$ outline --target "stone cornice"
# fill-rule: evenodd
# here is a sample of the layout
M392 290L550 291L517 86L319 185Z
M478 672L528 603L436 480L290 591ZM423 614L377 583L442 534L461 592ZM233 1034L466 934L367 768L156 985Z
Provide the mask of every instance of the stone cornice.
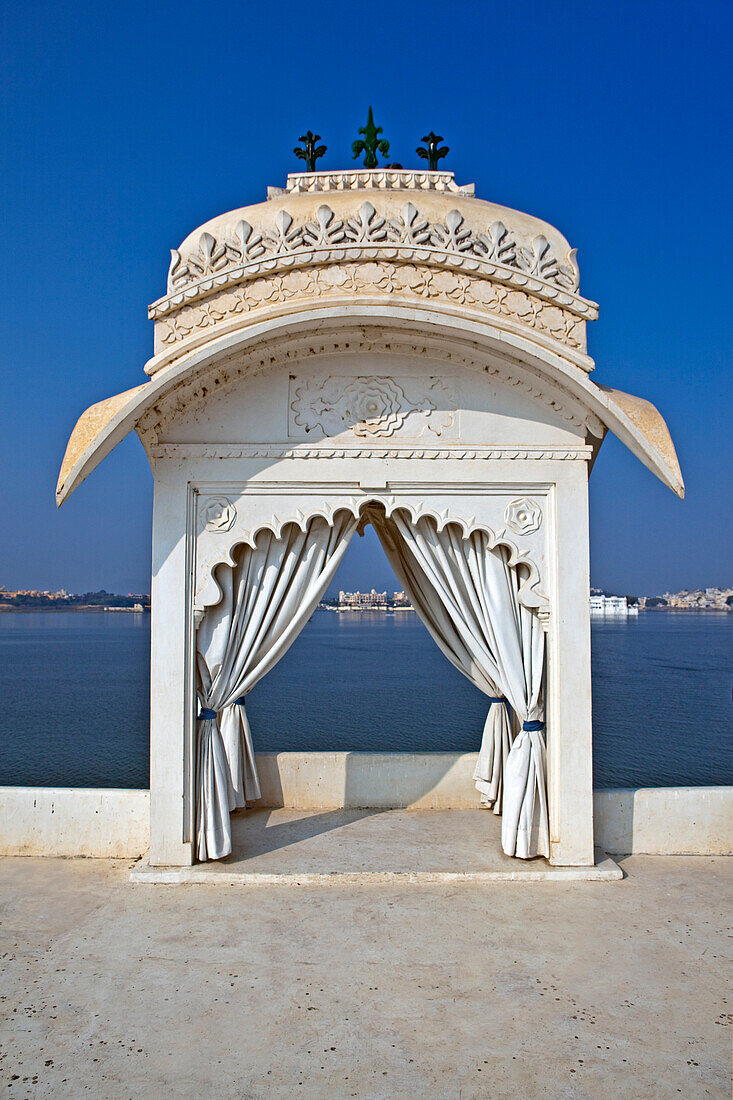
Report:
M521 447L506 445L431 447L406 445L385 447L377 444L367 446L312 446L260 444L208 444L163 442L150 447L150 457L162 459L290 459L294 460L343 459L402 459L518 461L588 461L592 456L593 448L588 446L527 446Z
M460 316L480 321L490 320L493 326L524 337L547 350L556 349L587 373L594 366L586 355L585 321L570 311L520 290L454 270L437 270L424 266L371 261L363 263L339 263L266 275L238 287L226 288L202 301L194 302L157 322L155 332L155 357L144 368L151 376L190 351L221 335L253 325L270 317L318 309L361 308L378 314L384 304L390 309L431 310L454 317Z

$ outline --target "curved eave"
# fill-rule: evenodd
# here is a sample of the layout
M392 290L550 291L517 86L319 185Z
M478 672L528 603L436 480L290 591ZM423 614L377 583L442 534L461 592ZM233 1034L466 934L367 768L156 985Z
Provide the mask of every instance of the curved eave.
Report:
M56 492L56 500L58 507L102 460L134 427L142 412L139 407L147 403L149 384L145 383L90 406L79 418L69 438L59 474Z
M249 343L253 335L241 331L213 341L204 348L160 371L148 382L91 406L80 417L70 437L60 472L56 493L57 505L61 505L102 460L138 423L152 405L164 394L206 368L224 352L230 353L235 345ZM594 383L585 372L559 355L538 353L537 345L502 334L502 343L510 342L532 368L564 387L624 443L641 462L678 496L684 497L684 485L674 446L664 419L649 401ZM461 317L454 317L448 324L445 317L429 316L426 310L420 322L444 330L461 329ZM389 312L389 321L403 320L415 322L413 311L393 310ZM276 337L279 324L275 320L268 327L270 336ZM280 320L283 328L292 328L293 316ZM496 336L488 325L483 327L486 337ZM307 328L308 315L301 318L301 324ZM319 322L323 321L323 312L317 314ZM479 335L474 324L472 337Z
M607 400L608 418L598 415L609 428L639 459L646 466L683 500L685 493L685 487L676 451L666 422L656 407L645 399L594 382L590 384Z

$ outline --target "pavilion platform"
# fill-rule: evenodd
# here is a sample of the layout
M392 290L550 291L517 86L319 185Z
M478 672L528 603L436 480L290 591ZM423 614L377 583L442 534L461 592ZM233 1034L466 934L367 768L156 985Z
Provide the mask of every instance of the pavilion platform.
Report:
M488 810L423 810L381 809L309 811L283 808L250 810L233 814L233 853L225 859L183 868L150 867L143 858L131 871L131 881L157 884L262 885L341 885L372 882L467 883L561 881L618 881L624 875L612 858L598 851L594 867L554 867L542 858L525 861L505 857L500 844L501 819Z
M730 917L733 907L733 857L631 856L620 861L626 877L611 888L603 883L528 883L522 890L507 882L426 883L418 889L404 881L356 885L340 880L331 888L215 890L193 884L174 889L153 889L129 882L130 860L0 858L0 954L3 968L0 1034L0 1073L7 1098L126 1100L165 1097L257 1100L282 1097L411 1100L416 1096L454 1100L533 1098L668 1100L730 1097L731 996L729 979Z

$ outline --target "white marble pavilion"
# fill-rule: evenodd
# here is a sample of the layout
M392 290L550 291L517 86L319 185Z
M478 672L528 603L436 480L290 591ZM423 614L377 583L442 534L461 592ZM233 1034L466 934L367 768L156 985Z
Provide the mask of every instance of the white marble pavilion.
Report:
M372 523L405 591L445 656L487 695L487 719L476 772L476 800L502 814L502 848L511 857L543 856L555 865L582 867L593 864L588 515L588 476L609 428L668 488L683 496L681 472L665 421L648 401L594 383L585 328L598 307L580 294L575 251L557 230L537 218L475 198L472 187L458 187L451 173L380 170L293 174L263 202L209 220L173 251L166 293L148 310L155 327L155 351L144 384L88 408L72 432L59 477L57 499L61 505L121 439L135 429L149 457L155 480L153 527L150 864L181 867L228 854L231 848L230 811L257 803L259 785L245 697L289 647L318 603L357 530Z

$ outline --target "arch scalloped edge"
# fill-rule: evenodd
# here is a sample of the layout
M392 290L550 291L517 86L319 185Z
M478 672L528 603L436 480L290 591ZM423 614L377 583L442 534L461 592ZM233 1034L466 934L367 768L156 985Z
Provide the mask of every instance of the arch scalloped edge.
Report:
M323 518L333 528L336 513L343 511L349 512L357 522L368 519L363 513L375 504L383 506L387 519L397 510L406 511L414 525L421 517L434 519L439 534L449 525L461 527L463 540L478 531L486 534L489 550L503 545L509 552L509 566L513 568L525 567L529 572L527 578L520 586L518 597L523 607L543 613L549 612L549 599L537 589L540 582L539 569L526 550L522 550L507 534L504 528L497 532L484 523L477 522L474 516L464 517L451 514L448 508L438 511L421 503L415 504L397 499L391 494L371 494L364 498L351 497L346 501L332 505L326 502L305 512L300 507L282 518L275 516L268 522L262 522L248 531L239 533L228 544L216 561L207 566L206 580L194 598L194 614L199 616L209 607L216 606L224 594L216 578L216 571L222 566L236 567L236 553L241 546L255 548L257 536L267 530L279 540L285 527L296 526L304 533L310 520L318 517Z

